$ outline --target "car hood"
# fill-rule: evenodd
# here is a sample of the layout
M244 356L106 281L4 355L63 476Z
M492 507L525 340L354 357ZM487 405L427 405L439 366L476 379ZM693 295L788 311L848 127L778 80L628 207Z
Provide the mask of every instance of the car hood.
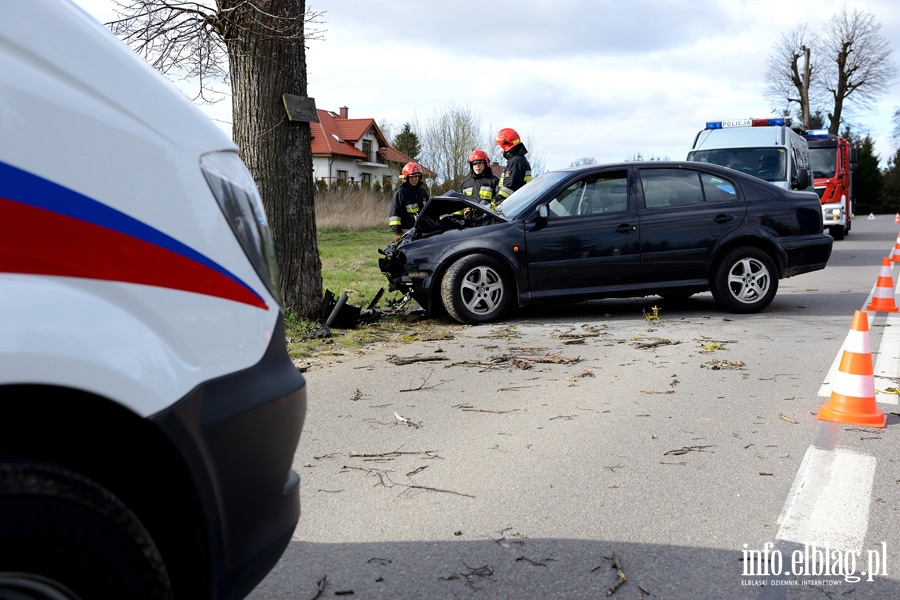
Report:
M403 241L409 241L426 238L449 231L456 231L493 224L509 222L508 218L496 211L491 209L488 204L477 199L451 191L429 200L420 212L413 228L404 235Z
M487 215L501 222L506 222L509 220L499 212L492 210L488 204L472 197L457 192L451 191L442 195L431 198L424 207L421 213L420 219L424 217L439 220L442 216L452 214L470 208L481 214Z

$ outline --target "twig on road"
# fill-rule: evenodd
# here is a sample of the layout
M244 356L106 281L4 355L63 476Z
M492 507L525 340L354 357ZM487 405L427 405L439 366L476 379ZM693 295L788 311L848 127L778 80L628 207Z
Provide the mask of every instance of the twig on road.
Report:
M664 455L682 455L692 451L703 452L705 448L713 447L713 445L699 445L697 446L686 446L679 449L667 451Z
M399 366L411 364L419 362L442 361L448 360L447 358L435 356L422 356L418 355L407 357L396 356L392 355L386 359L386 361Z

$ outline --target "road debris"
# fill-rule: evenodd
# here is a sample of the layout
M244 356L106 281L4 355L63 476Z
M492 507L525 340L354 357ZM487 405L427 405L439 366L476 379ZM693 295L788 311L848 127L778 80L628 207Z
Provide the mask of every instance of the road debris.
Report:
M680 344L680 341L673 341L667 338L655 337L649 337L647 338L639 337L630 343L634 348L643 349L654 348L659 346Z
M405 425L409 427L419 428L419 424L412 421L408 418L401 416L398 413L394 412L395 417L400 423Z
M696 446L685 446L679 449L667 451L664 455L682 455L692 451L699 452L703 452L707 448L713 447L713 445L700 445Z
M546 567L548 562L557 560L551 556L541 560L535 560L528 558L523 555L519 555L515 560L515 562L523 561L533 566Z
M402 357L394 355L389 355L386 361L399 366L417 363L420 362L443 361L449 360L447 358L439 356L426 356L416 355L408 357Z
M476 412L496 414L503 414L517 412L521 410L520 408L516 408L505 410L476 409L473 405L465 404L461 404L457 405L454 405L454 408L458 408L465 412Z
M366 472L367 476L374 476L378 478L378 483L375 485L387 488L400 487L404 488L401 495L411 490L427 491L450 494L475 499L474 495L429 486L405 484L395 482L391 479L387 471L371 468L348 465L344 465L341 469L352 470L357 470Z
M439 577L443 580L455 580L459 578L459 576L463 577L468 585L473 589L479 589L476 584L476 578L486 579L490 581L495 581L492 577L494 573L493 567L489 565L475 568L471 567L465 563L462 564L468 569L468 571L446 577Z
M646 309L642 309L643 316L645 320L649 322L652 321L660 321L659 314L660 309L656 306L651 307L648 313Z
M392 460L401 456L408 455L423 455L429 458L442 458L434 451L429 450L409 451L404 451L397 450L381 453L371 453L349 452L348 457L352 458L379 459Z
M618 555L614 552L613 552L611 557L604 557L612 561L612 568L614 568L616 572L616 581L612 586L607 589L607 597L612 595L628 580L621 566ZM591 572L595 572L602 567L598 566L591 569Z
M783 413L779 412L778 417L783 420L789 423L796 424L798 424L798 421L783 414Z
M317 600L321 595L325 588L327 581L327 575L323 575L320 579L317 580L317 591L316 595L311 598L311 600Z
M701 368L705 368L713 370L740 369L744 367L744 363L740 361L732 361L720 359L714 359L714 360L701 364Z

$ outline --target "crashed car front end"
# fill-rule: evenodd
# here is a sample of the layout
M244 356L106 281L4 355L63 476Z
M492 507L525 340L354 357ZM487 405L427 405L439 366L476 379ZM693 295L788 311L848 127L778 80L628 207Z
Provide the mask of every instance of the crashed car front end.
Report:
M396 242L378 251L382 256L378 259L379 268L389 282L389 291L399 291L405 295L409 294L423 308L431 314L431 279L435 275L434 267L443 249L448 244L443 243L445 237L472 236L471 229L494 224L508 222L506 218L479 200L454 192L449 192L443 195L432 198L421 211L413 228L408 231Z

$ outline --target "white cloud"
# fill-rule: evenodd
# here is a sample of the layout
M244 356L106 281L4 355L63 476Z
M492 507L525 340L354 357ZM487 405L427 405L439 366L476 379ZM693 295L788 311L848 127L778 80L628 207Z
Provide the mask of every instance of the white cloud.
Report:
M543 157L546 168L565 167L579 157L591 156L601 162L622 160L635 154L682 159L707 119L770 116L772 108L764 96L765 61L781 34L804 22L819 28L844 5L844 0L638 0L616 0L493 0L409 4L388 0L307 1L307 9L323 12L324 40L308 42L308 92L319 108L334 110L348 105L351 117L371 117L399 128L405 122L421 121L449 106L466 105L483 118L484 126L512 127L533 140L532 152ZM877 104L854 117L855 131L871 134L884 164L895 149L889 143L892 110L900 106L900 78ZM893 0L856 0L850 8L875 13L900 65L900 14ZM77 0L99 16L112 0Z

